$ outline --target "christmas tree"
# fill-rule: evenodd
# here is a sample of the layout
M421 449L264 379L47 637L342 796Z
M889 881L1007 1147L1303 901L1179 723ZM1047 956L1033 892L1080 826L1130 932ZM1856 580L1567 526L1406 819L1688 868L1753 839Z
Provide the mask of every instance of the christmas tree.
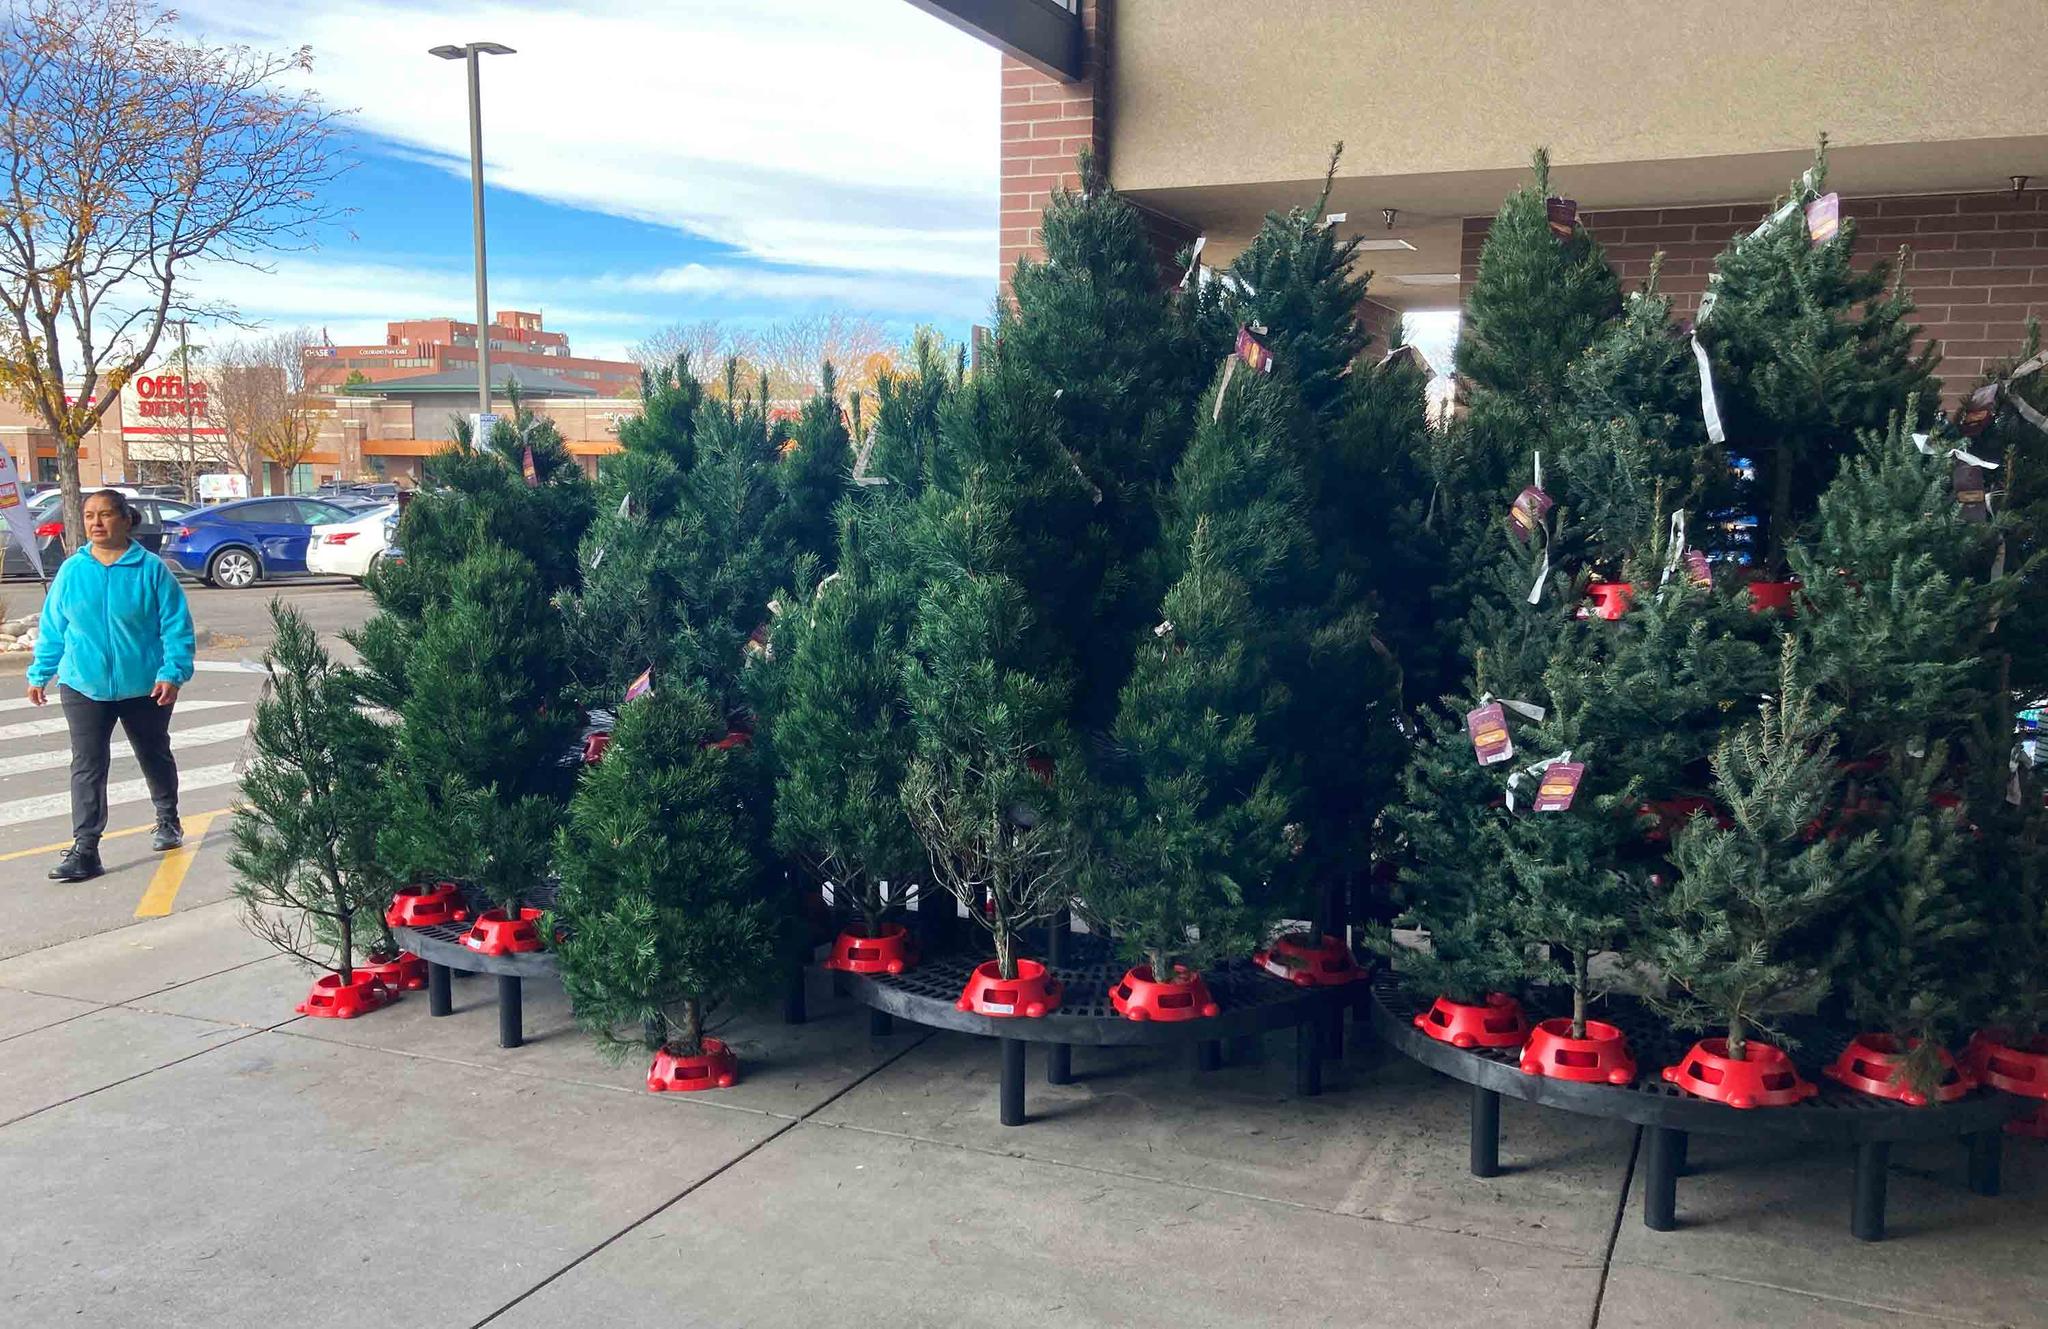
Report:
M1825 195L1827 160L1824 139L1814 164L1770 217L1723 252L1697 326L1698 340L1710 351L1716 396L1730 451L1748 461L1754 477L1742 485L1741 506L1758 520L1755 561L1768 577L1784 569L1787 550L1844 456L1856 450L1858 431L1884 429L1889 419L1917 400L1911 427L1924 430L1934 411L1938 355L1931 347L1913 348L1921 329L1907 321L1915 308L1894 263L1881 261L1860 270L1851 262L1857 227L1846 217L1832 235L1814 236L1806 209Z
M807 557L827 569L833 564L838 530L833 512L849 486L853 463L851 441L843 415L834 368L828 363L821 367L819 391L806 402L775 474L783 497L767 540L788 546L792 560Z
M677 472L687 472L695 462L694 445L697 417L705 396L702 384L696 377L687 355L679 355L672 361L657 368L643 368L641 375L641 409L635 416L619 421L617 439L626 454L661 454Z
M1186 530L1186 546L1172 551L1173 580L1154 626L1141 632L1110 739L1115 760L1102 775L1104 803L1093 842L1098 856L1082 881L1088 915L1114 929L1132 960L1162 984L1259 945L1277 911L1271 883L1300 844L1291 821L1291 784L1269 748L1285 693L1275 672L1286 623L1270 607L1277 588L1298 577L1307 555L1306 513L1294 453L1301 420L1294 384L1227 373L1215 389L1217 404L1178 467L1165 525L1170 542Z
M907 886L925 871L925 853L906 816L901 791L914 737L901 701L905 629L915 613L917 586L900 560L870 549L892 527L850 503L842 508L837 572L792 598L774 626L772 663L754 671L753 683L776 763L775 844L832 886L835 901L849 904L861 914L864 936L879 937L890 901L903 902Z
M586 771L570 804L556 855L562 883L547 930L563 934L555 952L578 1021L615 1057L637 1048L693 1057L704 1055L707 1021L721 1005L764 993L780 972L776 944L780 906L768 884L770 868L759 852L764 830L752 791L762 783L749 747L724 745L726 716L699 688L671 681L625 706L604 761Z
M964 377L964 349L949 358L936 334L922 330L912 343L910 368L905 372L884 374L876 383L876 404L872 426L864 444L865 474L900 493L919 493L938 449L939 425L947 402Z
M1761 703L1760 715L1723 741L1712 758L1715 794L1729 824L1696 815L1675 835L1672 853L1676 879L1651 887L1641 955L1674 989L1652 1001L1682 1028L1724 1031L1726 1057L1746 1061L1753 1033L1786 1041L1775 1023L1787 1010L1808 1008L1825 993L1840 955L1816 953L1797 942L1808 925L1839 905L1871 865L1877 846L1870 836L1815 834L1838 804L1832 715L1805 675L1795 643L1787 639L1773 696Z
M251 930L285 954L338 974L344 987L353 982L356 955L392 945L380 916L396 885L376 851L376 834L388 811L384 773L391 741L385 729L362 710L356 690L297 609L272 601L273 643L265 655L266 687L253 726L254 758L243 778L229 861L237 875L234 889Z
M580 723L567 698L567 664L559 617L532 563L519 554L486 541L449 572L447 600L422 623L405 666L407 689L401 708L392 813L379 838L380 852L398 876L412 880L443 878L464 882L517 918L517 910L549 872L551 844L574 776L562 759Z

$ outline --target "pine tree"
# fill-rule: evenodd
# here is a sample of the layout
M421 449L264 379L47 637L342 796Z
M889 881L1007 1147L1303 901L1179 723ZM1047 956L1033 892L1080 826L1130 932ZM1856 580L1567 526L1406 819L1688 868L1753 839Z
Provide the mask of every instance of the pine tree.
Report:
M1672 856L1676 880L1651 889L1642 955L1676 990L1653 1000L1680 1027L1724 1030L1728 1057L1743 1061L1752 1032L1786 1040L1773 1023L1786 1010L1818 1000L1827 989L1840 956L1815 953L1794 941L1805 928L1841 903L1870 865L1876 849L1872 838L1814 834L1838 803L1831 715L1804 674L1797 647L1787 639L1774 698L1763 701L1760 716L1723 741L1712 759L1716 798L1726 810L1727 827L1706 816L1695 816L1675 837Z
M751 678L776 764L775 844L801 862L861 914L866 936L879 936L892 892L897 902L925 869L925 854L906 816L901 794L914 736L901 701L906 629L915 612L917 586L903 560L870 549L891 528L872 513L848 504L842 507L837 571L796 597L775 623L773 661Z
M401 707L392 816L379 838L380 853L399 877L415 880L441 876L467 883L513 915L549 871L550 849L574 773L562 760L580 723L567 698L567 666L559 616L530 561L510 550L485 542L450 572L448 598L421 626L405 667L408 688Z
M912 343L910 368L905 372L884 374L877 383L874 421L867 440L865 473L900 493L914 494L921 492L938 449L940 424L946 404L964 377L964 352L948 358L937 336L926 329Z
M642 368L641 408L637 415L621 421L616 434L622 449L627 454L661 454L677 472L688 472L695 462L694 444L697 416L706 395L694 372L687 355L679 355L672 361L657 368Z
M990 495L996 484L977 475L957 498L929 490L921 505L918 553L922 588L908 643L904 693L914 729L914 750L901 787L906 811L928 854L933 876L992 934L999 976L1015 979L1018 941L1025 927L1050 916L1070 900L1072 845L1058 800L1083 777L1068 715L1070 675L1049 659L1023 583L1011 571L1021 560L1003 508Z
M331 967L349 985L356 956L390 940L380 914L396 885L376 851L376 833L388 810L383 772L389 755L390 735L360 708L358 694L299 611L275 599L270 607L274 641L265 656L266 691L257 707L252 737L256 754L241 782L241 805L235 816L230 864L237 874L234 889L251 930L281 952L323 969Z
M1827 163L1825 139L1813 165L1761 227L1732 243L1719 260L1711 289L1712 303L1699 319L1697 335L1711 354L1716 392L1730 451L1751 463L1755 478L1744 486L1743 506L1758 518L1756 561L1767 574L1775 574L1844 454L1855 452L1858 431L1880 429L1917 399L1911 425L1924 430L1934 411L1938 354L1931 346L1914 350L1921 329L1907 321L1915 307L1893 262L1881 261L1859 272L1851 262L1857 227L1845 218L1834 237L1816 245L1810 238L1804 206L1825 191Z
M1178 466L1164 524L1174 581L1164 597L1157 624L1141 633L1110 738L1116 761L1102 774L1105 791L1095 838L1096 860L1082 882L1087 910L1119 935L1133 963L1147 964L1158 981L1171 981L1177 964L1195 971L1260 944L1278 909L1271 883L1299 847L1288 774L1270 750L1284 693L1275 668L1284 644L1284 622L1269 607L1277 588L1298 578L1308 552L1303 487L1293 456L1299 417L1292 383L1253 380L1222 379L1214 391L1222 399Z
M708 1020L722 1005L763 994L780 971L776 942L781 906L759 849L765 828L750 795L762 778L746 769L758 760L747 746L725 747L726 717L700 689L673 680L625 707L604 761L586 771L571 802L556 853L562 884L547 930L564 936L555 949L576 1019L613 1056L668 1046L676 1055L701 1056Z
M834 368L828 363L821 367L819 392L806 402L775 474L783 497L768 541L788 546L792 562L807 557L825 568L833 564L838 527L833 513L849 487L853 462L851 442L842 411Z

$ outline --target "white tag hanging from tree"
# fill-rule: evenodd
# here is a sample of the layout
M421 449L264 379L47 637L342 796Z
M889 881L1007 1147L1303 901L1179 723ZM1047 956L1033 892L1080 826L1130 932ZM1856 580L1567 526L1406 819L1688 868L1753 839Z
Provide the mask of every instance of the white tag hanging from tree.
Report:
M1727 443L1713 381L1709 354L1695 333L1691 338L1691 345L1699 368L1702 418L1710 440L1718 445Z

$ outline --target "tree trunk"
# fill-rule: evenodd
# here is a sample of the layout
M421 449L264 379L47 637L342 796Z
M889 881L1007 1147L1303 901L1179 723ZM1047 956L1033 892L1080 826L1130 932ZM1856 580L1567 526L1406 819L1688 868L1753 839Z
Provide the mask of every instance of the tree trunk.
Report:
M64 529L63 542L67 553L75 553L84 543L82 508L83 497L78 465L79 440L60 437L58 446L62 517Z
M998 919L993 934L999 978L1013 981L1017 976L1016 963L1014 953L1014 938L1007 925L1006 920Z
M1746 1022L1740 1014L1731 1016L1727 1036L1728 1055L1732 1060L1747 1061L1746 1052L1747 1043L1746 1032Z
M353 911L343 911L338 917L340 932L338 967L341 983L345 986L353 981Z
M1147 954L1153 980L1161 983L1172 981L1172 971L1166 955L1162 950L1148 950Z
M1586 1039L1587 1005L1587 992L1589 984L1589 957L1586 951L1573 950L1573 1012L1571 1030L1571 1037L1575 1039Z
M1766 575L1774 579L1782 579L1784 575L1784 555L1791 502L1792 476L1790 452L1781 441L1776 450L1770 510L1768 514L1767 555L1764 566Z
M682 1045L674 1050L679 1056L702 1056L703 1050L702 1006L699 998L691 997L683 1002L680 1040Z

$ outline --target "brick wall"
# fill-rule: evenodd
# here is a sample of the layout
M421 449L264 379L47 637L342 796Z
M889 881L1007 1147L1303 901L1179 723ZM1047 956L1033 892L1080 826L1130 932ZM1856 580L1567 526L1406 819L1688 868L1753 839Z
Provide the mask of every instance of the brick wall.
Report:
M1945 359L1940 369L1950 401L1965 393L1991 362L2018 350L2028 316L2048 317L2048 212L2042 209L2043 191L1843 200L1842 214L1857 223L1856 260L1861 266L1895 254L1902 244L1910 248L1907 278L1927 338L1941 342ZM1753 228L1767 209L1763 204L1587 212L1581 220L1600 241L1625 285L1635 286L1647 275L1652 254L1664 252L1660 289L1674 296L1674 312L1690 319L1717 257L1733 237ZM1460 295L1468 294L1491 218L1468 218L1464 224Z
M1367 359L1376 360L1387 353L1401 327L1403 317L1401 311L1368 298L1361 301L1357 311L1361 324L1373 339L1367 350Z
M1107 170L1107 69L1103 59L1107 50L1108 0L1082 0L1080 10L1085 36L1084 72L1078 82L1066 83L1005 55L1001 75L1000 272L1005 289L1017 259L1026 255L1041 257L1039 220L1056 187L1077 185L1076 159L1082 149L1092 149Z

